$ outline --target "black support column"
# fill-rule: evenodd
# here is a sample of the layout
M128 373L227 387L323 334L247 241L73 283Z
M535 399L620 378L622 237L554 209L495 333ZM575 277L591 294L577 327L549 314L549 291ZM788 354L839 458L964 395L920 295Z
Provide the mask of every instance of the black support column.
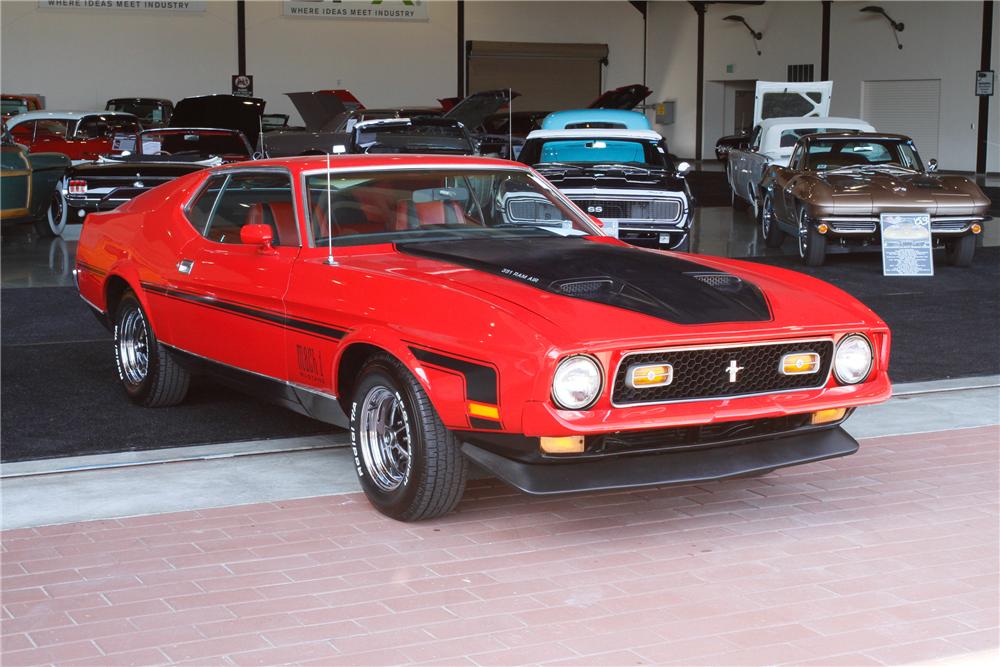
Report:
M976 173L985 173L987 169L988 141L989 129L989 114L990 96L980 96L979 101L978 136ZM980 70L991 70L991 61L993 37L994 0L984 0L983 5L982 45Z
M822 0L822 21L821 44L821 67L820 80L823 81L829 80L830 48L831 16L831 12L832 0Z
M690 2L698 15L697 78L696 105L696 143L695 160L702 160L704 97L704 82L705 44L705 24L706 2Z
M246 20L245 15L246 5L245 0L237 0L236 4L237 18L237 44L238 74L242 75L246 74Z

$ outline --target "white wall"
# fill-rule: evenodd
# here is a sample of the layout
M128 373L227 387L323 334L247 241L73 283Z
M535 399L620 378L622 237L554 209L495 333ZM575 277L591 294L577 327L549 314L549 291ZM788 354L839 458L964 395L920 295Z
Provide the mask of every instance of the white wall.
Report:
M943 169L974 171L976 167L978 100L974 93L974 77L981 59L982 1L958 2L892 2L883 5L893 18L904 23L905 29L899 36L904 48L898 49L887 21L881 17L859 13L864 2L834 2L831 20L831 77L835 83L831 114L857 116L861 114L863 81L871 80L941 79L941 93L939 155L935 156ZM893 131L892 127L879 127L885 131Z
M0 80L4 92L43 94L49 109L103 109L107 99L120 96L151 96L175 99L190 95L230 91L230 76L237 70L235 2L208 2L205 12L174 14L126 11L109 13L73 10L41 10L36 1L8 2L0 2Z
M990 100L990 106L987 163L987 171L993 173L1000 173L1000 90L998 90ZM993 39L992 50L991 68L1000 75L1000 6L994 5ZM995 80L995 87L1000 89L999 80Z
M5 92L37 92L45 95L51 109L100 109L109 97L148 95L178 99L189 95L230 91L230 76L237 72L236 7L232 0L209 1L205 12L182 14L41 10L36 1L0 2L0 77ZM247 71L254 76L255 94L268 101L267 111L289 113L299 120L284 92L342 87L351 89L366 105L437 105L436 98L454 96L457 91L457 3L452 0L435 0L429 4L429 22L380 22L284 17L278 0L260 0L246 3ZM608 43L610 52L605 82L612 87L642 80L642 16L626 2L471 2L466 2L466 40Z
M653 2L648 5L647 69L647 85L654 91L649 99L656 101L676 100L674 124L656 126L666 140L670 151L677 155L689 157L695 155L697 75L697 14L687 2Z

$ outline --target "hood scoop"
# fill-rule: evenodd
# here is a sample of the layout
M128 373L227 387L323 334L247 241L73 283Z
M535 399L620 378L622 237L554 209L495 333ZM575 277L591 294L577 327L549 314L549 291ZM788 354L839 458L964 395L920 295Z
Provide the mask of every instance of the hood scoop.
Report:
M644 314L679 324L702 324L749 321L768 321L771 316L765 297L756 285L730 274L712 269L677 256L574 238L554 237L533 237L520 239L487 239L401 243L397 247L399 252L460 265L501 277L556 295L593 302Z

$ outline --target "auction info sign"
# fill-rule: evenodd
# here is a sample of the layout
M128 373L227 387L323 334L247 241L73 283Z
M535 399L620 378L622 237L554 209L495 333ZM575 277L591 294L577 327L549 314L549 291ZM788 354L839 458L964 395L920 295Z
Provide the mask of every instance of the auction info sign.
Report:
M881 239L883 262L883 274L887 276L933 276L932 240L929 214L890 214L884 213L880 215L881 229Z
M52 10L83 10L109 12L122 10L141 11L176 12L204 12L206 3L204 0L192 0L188 1L172 0L39 0L38 4L41 9Z
M380 21L429 21L428 0L284 0L283 5L283 14L290 17Z

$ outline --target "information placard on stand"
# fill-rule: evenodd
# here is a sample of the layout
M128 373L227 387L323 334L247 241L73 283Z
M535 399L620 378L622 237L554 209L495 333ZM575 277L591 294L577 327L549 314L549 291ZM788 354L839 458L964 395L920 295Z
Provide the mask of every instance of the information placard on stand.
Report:
M926 213L884 213L880 215L883 271L884 276L934 276L933 257L933 248L930 225L930 216Z

